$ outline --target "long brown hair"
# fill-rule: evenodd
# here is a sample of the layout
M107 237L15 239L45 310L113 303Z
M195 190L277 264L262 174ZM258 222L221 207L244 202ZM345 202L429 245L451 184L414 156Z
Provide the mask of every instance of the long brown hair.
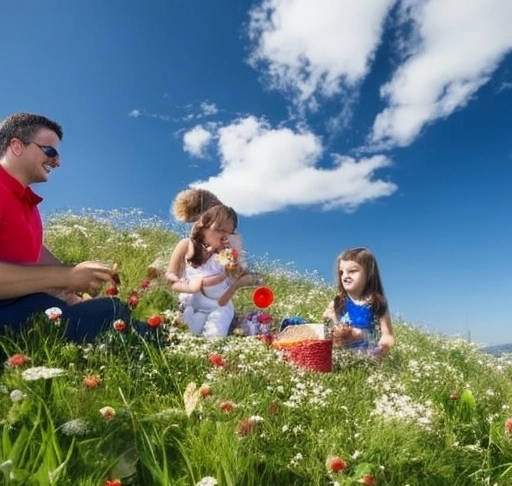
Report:
M366 283L362 293L368 301L377 317L384 315L388 308L387 301L384 292L379 269L376 258L368 248L357 247L343 251L336 259L336 267L335 267L337 286L337 293L334 299L334 309L337 316L343 313L347 297L347 292L343 289L342 278L339 269L340 261L353 261L359 264L364 270L366 277Z
M233 230L236 230L238 223L238 216L234 209L223 204L218 204L204 211L199 218L194 224L191 231L190 237L193 247L193 254L187 258L187 262L193 266L196 267L204 263L203 250L205 248L204 235L206 230L215 226L221 226L226 222L230 221L233 225Z

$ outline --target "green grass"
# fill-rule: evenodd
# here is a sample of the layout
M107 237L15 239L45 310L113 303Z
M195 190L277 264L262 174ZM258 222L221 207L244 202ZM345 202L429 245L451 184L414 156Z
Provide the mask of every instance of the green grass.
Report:
M432 334L404 322L395 322L396 346L381 364L343 350L333 353L333 373L313 373L290 366L270 347L253 337L236 337L207 341L172 327L178 297L155 281L144 293L135 314L141 319L166 311L167 321L159 333L145 341L134 334L120 334L112 330L98 344L85 346L62 343L55 325L42 316L36 318L30 333L0 337L0 346L8 357L20 352L31 360L19 367L4 366L0 378L0 485L70 485L100 486L119 478L123 485L317 486L363 484L398 486L508 486L512 484L512 440L505 425L512 414L512 359L482 354L473 344ZM67 264L95 258L119 263L121 270L121 299L140 288L149 264L157 257L167 258L180 237L155 221L134 220L122 225L113 217L59 215L49 221L46 245ZM334 289L314 275L301 275L288 265L250 257L276 295L274 303L268 310L277 324L285 316L300 315L317 322ZM59 376L28 381L22 372L37 366L61 369ZM254 310L250 290L242 290L233 300L241 315ZM183 395L191 382L196 383L196 407L187 415ZM335 474L327 469L326 460L333 455L345 460L348 468ZM207 358L213 353L221 354L227 364L215 368ZM96 388L85 387L83 379L92 374L102 379ZM112 406L116 414L107 421L99 411Z

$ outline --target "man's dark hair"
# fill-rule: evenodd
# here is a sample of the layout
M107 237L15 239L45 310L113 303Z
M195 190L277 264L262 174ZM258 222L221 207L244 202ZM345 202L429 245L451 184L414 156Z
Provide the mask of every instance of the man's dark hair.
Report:
M19 112L11 115L4 119L0 124L0 156L3 156L7 149L12 138L19 138L23 143L28 144L40 129L45 128L55 132L61 141L63 137L63 131L61 126L56 122L44 116L30 113Z

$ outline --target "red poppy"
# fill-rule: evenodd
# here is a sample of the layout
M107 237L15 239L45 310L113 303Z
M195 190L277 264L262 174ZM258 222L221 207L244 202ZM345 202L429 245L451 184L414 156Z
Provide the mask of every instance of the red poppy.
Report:
M116 331L121 332L123 332L126 328L127 326L124 320L120 319L118 319L113 322L113 327Z
M233 402L229 401L224 401L219 404L219 407L222 412L229 413L233 411L236 407L236 406Z
M159 327L164 321L164 318L160 315L153 315L147 319L147 323L150 327L155 328Z
M122 482L121 479L114 479L112 480L107 480L105 484L105 486L122 486Z
M344 460L337 456L329 456L326 461L326 465L327 469L331 472L336 473L344 471L347 467L347 463Z
M137 292L136 291L132 291L127 300L127 303L129 307L133 310L134 309L138 306L140 299L140 298Z
M250 419L245 419L238 424L237 429L238 434L245 436L251 434L254 430L257 424L257 422L253 421Z
M279 406L277 402L272 402L269 404L268 411L270 415L275 415L277 414L279 410Z
M83 378L83 383L86 387L90 389L94 389L98 387L101 384L102 380L100 376L96 375L88 375Z
M505 423L505 425L506 431L510 434L512 434L512 418L508 418Z
M202 397L205 398L210 395L211 395L212 389L211 391L211 386L207 384L203 384L199 389L199 391Z
M119 291L116 285L113 285L109 287L105 291L107 295L112 297L118 295Z
M222 367L226 364L225 360L220 354L216 353L211 353L208 358L208 360L213 366L218 367Z
M22 354L18 353L17 353L13 355L7 360L7 365L11 367L19 367L23 365L28 362L30 358Z
M149 279L145 279L141 284L141 288L143 289L147 289L150 285L151 284L151 280Z
M374 476L367 474L368 475L364 475L361 479L358 480L359 483L369 486L375 486L376 484L376 482Z

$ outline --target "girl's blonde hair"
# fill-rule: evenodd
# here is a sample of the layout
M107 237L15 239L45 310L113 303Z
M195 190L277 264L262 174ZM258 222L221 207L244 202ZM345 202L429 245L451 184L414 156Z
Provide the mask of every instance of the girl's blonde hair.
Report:
M342 285L342 277L339 270L340 261L353 261L359 264L364 270L366 277L366 283L362 293L372 307L377 317L384 315L388 307L384 291L376 258L369 249L361 247L344 250L336 259L336 265L335 269L337 286L337 293L334 299L334 309L337 315L341 315L344 310L347 294Z

